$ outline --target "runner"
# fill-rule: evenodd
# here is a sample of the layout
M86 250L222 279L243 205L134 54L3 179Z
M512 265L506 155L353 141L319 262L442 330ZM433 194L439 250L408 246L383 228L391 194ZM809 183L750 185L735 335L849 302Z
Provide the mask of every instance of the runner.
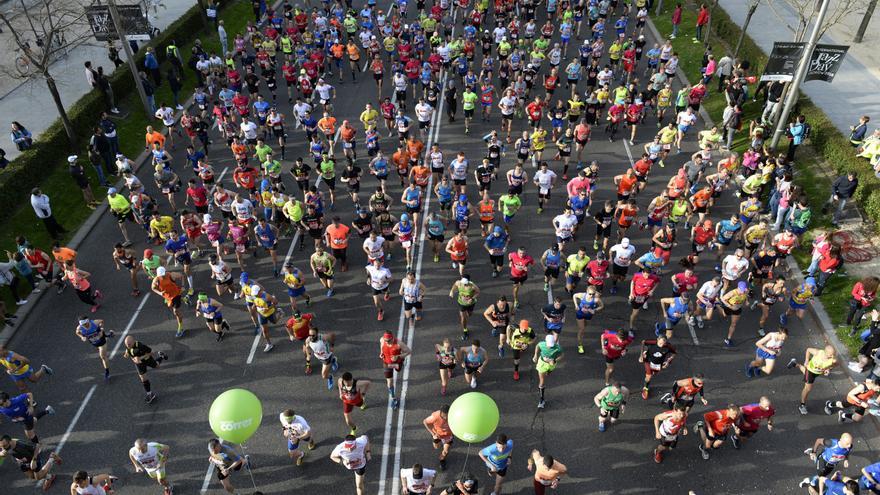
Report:
M403 495L414 494L431 494L434 484L436 475L436 471L425 468L420 464L416 463L412 468L402 468L400 471L400 479Z
M596 407L599 408L599 424L598 428L600 432L605 432L608 424L614 424L618 421L621 414L625 412L625 408L626 400L629 395L629 390L616 381L612 381L610 385L607 386L594 396L593 401Z
M441 344L435 344L435 354L438 364L441 386L441 395L445 396L447 390L448 380L452 377L458 360L457 351L453 346L449 338L444 338Z
M515 253L510 253L508 257L511 276L510 277L513 284L513 300L514 310L519 309L519 301L518 297L520 288L527 279L529 267L534 264L534 260L531 256L527 254L524 246L520 246Z
M213 438L208 441L209 462L217 471L217 477L225 490L229 493L235 493L235 489L231 482L230 477L234 472L240 471L243 466L250 470L250 463L247 456L240 456L231 446L223 444L218 438Z
M449 298L455 297L459 307L460 323L462 332L461 341L467 340L469 335L467 326L469 318L472 314L478 297L480 293L480 289L470 278L469 274L462 274L461 278L454 283L449 292Z
M548 486L555 491L558 487L561 477L567 474L567 467L552 456L548 454L542 454L536 449L532 451L527 463L527 467L530 472L534 470L533 485L535 495L545 495Z
M174 272L168 272L164 267L160 266L155 269L155 276L152 281L151 286L151 290L162 297L174 316L177 322L177 331L174 337L179 338L184 335L183 324L183 317L180 308L183 298L182 296L183 292L181 288L184 278L180 273ZM186 296L187 305L189 303L189 296Z
M155 358L151 348L129 335L125 337L124 342L125 348L124 357L131 360L134 364L138 373L138 377L145 391L144 402L151 403L157 398L157 394L152 391L150 380L145 376L149 368L157 369L162 362L168 360L168 356L163 352L157 352Z
M539 392L539 397L538 408L542 409L546 406L545 397L545 393L546 387L545 383L547 376L555 370L559 362L562 358L562 349L558 342L557 333L549 333L542 342L539 342L536 346L532 361L537 365L535 367L538 374L539 382L538 386Z
M468 239L465 233L466 228L462 229L460 220L458 220L459 225L459 229L450 240L446 244L445 252L449 254L452 261L452 268L457 269L462 277L465 277L464 271L468 258Z
M49 475L50 471L54 465L61 465L62 459L53 452L48 453L49 459L43 461L42 444L26 440L15 439L7 435L0 436L0 460L10 456L17 462L20 469L26 478L37 481L44 491L49 491L58 475Z
M22 393L28 392L28 386L26 382L36 383L45 375L51 376L55 373L51 368L44 364L42 364L34 371L29 359L15 352L10 350L4 345L0 344L0 364L5 370L10 379L15 383L18 390Z
M397 339L392 332L386 331L379 340L380 350L379 356L383 363L384 373L389 394L393 408L395 409L399 406L400 400L395 396L394 376L394 372L400 372L404 359L412 353L411 349L405 344Z
M137 276L140 269L140 265L137 261L132 250L127 248L121 243L117 243L114 247L112 254L113 260L117 270L121 270L123 267L128 270L132 286L131 297L137 297L141 293L138 287Z
M35 423L41 418L47 415L55 415L55 410L50 404L38 411L35 409L36 405L32 392L25 393L12 397L7 392L0 392L0 413L14 423L21 423L24 429L28 440L36 444L40 442L35 430Z
M654 292L659 287L660 279L656 274L644 269L635 275L634 275L630 285L629 298L629 302L632 309L629 320L629 325L631 330L635 328L635 323L639 311L647 309L648 303Z
M70 486L70 495L113 495L112 483L119 479L114 476L107 474L90 475L85 471L77 471L73 476L73 480Z
M730 436L731 442L736 449L740 448L743 440L749 438L755 434L760 427L762 419L766 419L767 431L773 431L773 417L775 414L775 409L767 396L761 396L758 403L749 404L740 407L741 414L740 427L739 431Z
M720 309L723 315L730 317L730 322L726 338L723 341L724 346L729 348L734 346L733 336L738 322L741 316L743 307L748 305L748 284L743 281L739 281L736 289L723 293L720 299L721 303Z
M839 364L834 347L829 344L822 349L810 347L806 349L803 364L799 363L796 358L792 358L788 363L786 367L790 369L797 367L800 372L804 374L804 385L801 394L798 409L802 415L808 414L806 403L816 378L820 376L829 376L831 369Z
M461 362L462 367L464 370L464 380L474 390L477 385L477 375L482 374L489 361L488 353L481 347L479 339L473 339L470 346L460 347L458 353L460 359L455 359Z
M574 294L572 298L576 313L575 314L578 327L578 354L583 355L585 352L583 344L583 339L586 329L587 322L592 320L593 316L605 307L599 292L596 287L591 285L583 292Z
M421 321L422 317L422 307L423 299L427 289L423 282L416 279L416 273L410 269L402 281L398 292L404 302L404 313L406 318L417 321Z
M438 461L442 472L446 470L446 460L454 440L451 428L449 427L448 418L449 405L444 404L439 409L423 420L423 424L432 438L432 445L435 450L440 449Z
M676 447L679 436L685 436L689 433L686 424L688 413L682 406L675 404L671 410L656 415L653 420L655 433L655 438L661 442L654 450L653 455L655 463L662 463L664 456L663 452Z
M741 411L739 407L734 404L729 404L726 408L705 413L702 420L698 421L694 427L694 433L698 433L701 438L699 448L702 458L707 461L710 457L710 450L718 449L722 446L731 429L734 435L740 434L740 428L737 423L740 421Z
M308 330L308 339L306 340L304 348L306 356L306 374L311 374L311 358L314 356L321 364L321 377L327 381L327 389L332 390L334 382L332 373L336 372L339 366L337 358L334 354L335 334L331 333L326 334L320 333L316 327L310 326Z
M310 265L314 277L318 279L324 288L327 289L326 296L331 297L335 294L334 285L335 283L334 270L336 258L324 250L323 246L317 245L314 252L310 257Z
M372 295L373 303L377 311L377 320L382 321L384 318L384 311L382 301L390 301L389 287L393 280L390 270L386 267L381 259L374 259L372 263L365 268L367 275L366 285L372 289Z
M129 458L135 469L135 473L145 472L151 479L155 479L159 485L163 487L164 495L170 495L173 493L173 486L167 479L166 472L166 466L168 457L170 450L170 446L155 442L149 442L142 438L138 438L134 443L134 446L128 451Z
M842 433L839 439L835 439L817 438L812 447L805 450L803 453L816 463L817 476L822 477L827 476L835 470L838 464L842 464L845 469L849 467L848 458L852 451L853 445L853 436L849 433ZM805 478L801 483L802 487L809 483L809 479Z
M493 493L497 495L501 494L504 481L506 478L508 469L512 461L513 440L508 438L506 434L501 433L496 438L496 442L482 449L478 453L479 457L484 463L490 475L495 477Z
M107 339L115 336L115 332L111 330L105 332L104 327L104 321L100 319L90 319L85 315L81 315L78 320L78 324L75 331L76 335L84 342L89 342L93 347L97 348L98 354L104 369L104 376L105 382L109 380L110 376L109 359L106 347Z
M755 345L757 349L755 359L746 364L746 376L750 378L759 377L763 374L770 376L775 366L776 360L779 356L782 347L788 336L788 329L780 326L777 330L769 332L758 340Z
M216 335L216 340L219 342L223 340L226 331L230 329L229 324L224 319L221 311L224 305L218 301L208 296L206 292L200 291L197 297L196 308L196 317L200 316L204 317L209 330Z
M338 394L343 406L343 414L345 422L350 429L350 433L346 438L356 435L357 429L357 425L351 420L351 413L356 406L362 410L366 410L365 395L371 383L371 380L354 379L350 372L344 372L338 383Z
M701 403L705 406L709 404L704 395L704 378L701 373L697 373L690 377L681 379L674 382L672 387L672 391L663 395L660 400L666 407L671 409L674 405L678 405L684 408L685 412L689 413L695 402L697 395L699 395Z
M506 252L510 239L509 235L501 226L495 226L491 233L485 236L483 247L488 252L490 264L492 268L492 278L496 278L501 273L504 263L504 253Z
M283 267L281 273L284 284L287 285L287 289L292 311L297 311L297 298L302 297L304 298L306 306L310 306L311 302L311 296L307 293L305 277L301 270L295 267L292 261L287 261Z
M867 379L865 382L858 384L849 391L845 398L846 402L840 401L826 401L824 411L828 416L837 411L838 421L845 424L847 421L858 422L864 418L870 405L869 401L880 392L880 384L871 379Z
M317 445L311 434L312 432L308 422L301 416L296 414L293 409L286 409L279 414L279 418L282 428L282 433L287 441L287 449L289 457L293 460L297 466L302 466L306 453L305 451L299 448L300 442L307 441L308 450L314 450Z
M668 341L665 335L660 335L655 339L642 341L640 353L639 362L644 364L645 375L644 386L641 395L644 400L647 400L649 393L649 386L653 376L657 374L662 370L667 368L676 355L676 350Z
M365 482L364 478L367 462L371 460L371 446L368 438L365 434L357 437L353 433L346 436L343 442L337 445L331 453L330 458L332 461L345 467L349 470L354 472L355 476L356 495L363 495L365 488Z

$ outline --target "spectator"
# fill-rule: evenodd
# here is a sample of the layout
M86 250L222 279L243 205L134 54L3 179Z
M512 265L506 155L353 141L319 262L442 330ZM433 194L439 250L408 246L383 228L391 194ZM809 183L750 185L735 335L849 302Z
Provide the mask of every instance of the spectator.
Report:
M144 67L149 73L156 87L161 87L162 79L160 71L160 66L152 47L147 47L144 62Z
M115 68L117 68L125 63L122 60L119 55L119 51L115 44L115 42L111 39L108 43L108 57L110 61L114 63Z
M793 161L795 153L798 147L807 136L807 124L805 123L806 119L804 115L800 115L794 120L796 121L789 124L788 132L790 139L789 145L786 156L787 161Z
M728 103L736 103L741 109L744 105L747 98L746 91L742 84L740 79L735 78L727 84L725 91L725 98Z
M829 209L837 202L837 208L832 217L832 223L836 225L849 199L851 199L858 187L859 182L855 172L850 171L846 174L839 177L833 182L831 194L829 198L822 208L822 214L827 214Z
M54 217L51 207L49 197L43 193L39 188L33 188L31 196L31 204L38 218L42 220L48 232L53 239L59 239L63 234L67 232L57 221Z
M723 112L722 124L726 138L725 141L725 147L729 149L731 148L736 131L740 129L742 125L742 110L739 105L732 102L730 102Z
M730 78L733 72L734 60L730 56L724 55L717 63L717 67L716 71L718 75L718 80L717 91L720 93L724 89L724 85Z
M790 229L794 234L799 236L806 231L811 219L812 213L806 195L802 194L797 202L791 207L786 224L786 228Z
M828 233L819 233L814 239L812 243L811 259L811 263L808 268L803 274L808 275L813 278L818 267L819 260L830 250L832 245L830 241L830 237Z
M214 23L215 28L219 29L219 25L223 24L223 20L219 20L218 12L219 8L216 0L211 0L206 6L206 15L210 21ZM223 43L223 39L221 37L221 43Z
M166 58L177 71L180 77L184 79L184 75L182 69L183 65L183 61L175 40L171 40L170 44L166 48Z
M679 27L682 21L682 7L681 3L677 3L675 8L672 14L671 20L672 26L672 33L670 36L671 39L675 39L678 34Z
M11 125L11 131L10 138L20 152L29 149L32 145L33 142L32 135L24 126L17 121L13 121Z
M173 96L173 102L177 110L183 110L184 108L179 102L179 94L182 89L183 85L181 81L180 77L177 71L173 68L169 68L166 75L169 85L171 91Z
M702 71L703 75L702 83L707 86L718 69L718 65L714 58L714 55L710 53L707 57L707 61ZM720 83L719 85L719 91L720 89Z
M703 39L703 27L708 24L709 20L709 10L706 4L701 4L699 11L697 15L695 36L693 39L693 43L700 43Z
M228 36L224 26L224 21L220 20L218 23L215 19L215 23L217 26L218 35L221 46L221 53L226 54L228 50Z
M113 166L113 156L109 139L103 134L103 130L99 125L94 128L93 136L89 140L89 152L97 155L103 163L103 170L101 166L96 166L96 170L102 185L107 185L106 175L115 175L115 169Z
M86 206L94 210L96 207L97 202L94 197L88 178L82 165L75 159L73 161L69 161L69 172L77 186L81 189Z
M871 311L871 321L867 330L860 335L862 341L864 342L858 351L857 361L849 362L848 365L849 369L857 373L864 373L870 371L876 376L880 376L880 353L876 352L880 346L880 311L876 309Z
M115 122L113 122L107 112L102 112L98 125L102 128L104 136L108 139L111 149L111 154L114 155L119 152L119 142Z
M829 279L842 267L844 262L841 253L841 247L832 245L831 249L820 259L818 264L819 274L817 280L817 287L815 292L815 296L821 295Z
M11 261L7 262L0 262L0 287L5 286L9 286L11 292L14 299L16 300L16 304L19 306L26 304L28 300L20 298L19 288L20 280L13 271L15 264Z
M0 170L4 169L8 166L10 162L9 161L6 157L6 153L4 149L0 148Z
M858 124L850 127L851 132L850 137L850 141L852 145L856 147L861 145L864 141L867 134L867 125L870 120L870 116L864 115L859 120Z
M783 82L777 81L771 81L765 88L765 103L761 118L761 123L766 125L772 123L771 119L776 115L779 106L781 102L781 98L784 86Z
M104 96L108 108L111 113L118 114L121 112L116 107L112 86L108 78L104 73L102 65L97 68L97 86Z
M26 279L32 288L32 293L37 293L41 292L38 287L38 283L35 277L35 271L21 251L17 251L13 253L7 250L6 253L9 259L14 265L15 271L22 277Z
M688 106L692 109L695 114L699 112L702 101L706 98L707 90L705 84L701 81L692 88L690 90L687 97L687 102Z
M847 316L845 326L851 326L850 334L855 335L858 331L859 324L864 314L868 312L876 297L877 290L880 285L880 278L873 276L869 276L855 283L851 292L852 298L849 304L850 308Z
M145 72L140 72L139 75L140 75L141 83L145 93L151 113L155 113L156 109L154 94L155 94L155 89L153 85L149 80Z
M91 88L98 88L98 74L92 67L92 62L87 60L84 64L85 69L84 70L85 77L87 82Z

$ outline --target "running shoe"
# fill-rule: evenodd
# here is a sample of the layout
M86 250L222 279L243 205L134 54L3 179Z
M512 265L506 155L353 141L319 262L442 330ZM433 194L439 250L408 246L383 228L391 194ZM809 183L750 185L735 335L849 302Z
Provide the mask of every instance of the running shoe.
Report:
M504 358L505 354L505 350L503 346L498 346L498 354L500 358Z
M741 442L739 438L735 434L731 434L730 436L730 440L732 445L735 449L740 449L741 445Z
M745 375L749 378L750 378L754 377L753 373L753 369L750 362L745 364Z
M384 318L383 312L382 310L378 310L377 315L377 319L378 321L382 321Z
M663 333L661 325L659 322L656 322L655 325L655 336L659 337L661 334L662 333Z
M786 326L788 322L788 318L786 314L784 313L780 315L779 320L781 326Z
M458 268L458 264L456 262L452 262L451 265L452 268L454 269Z
M710 454L701 443L700 445L698 445L701 455L704 460L708 460L710 458Z
M316 448L316 444L314 440L310 440L307 447L308 447L309 450L313 450Z
M105 382L109 382L110 378L110 373L109 369L105 369L104 372L104 376Z
M327 380L327 388L328 390L332 390L334 382L332 376L329 376Z
M805 405L806 404L800 404L798 407L798 411L799 411L801 415L807 415L808 413L808 411Z
M578 350L578 354L585 354L585 350L583 346L584 345L579 344L577 350Z
M598 429L601 432L605 432L607 428L606 424L603 422L599 422Z
M153 402L154 402L158 395L153 392L148 392L145 396L145 402L149 404Z
M663 459L663 452L656 449L654 451L653 458L655 463L662 463Z
M47 375L51 376L55 373L54 372L51 368L44 364L40 366L42 367L41 368Z
M732 339L726 338L723 340L724 347L729 348L733 347L734 345L734 343Z
M672 399L672 394L668 392L659 398L660 403L665 404L671 403Z
M180 338L184 336L184 332L182 329L178 329L175 335L176 338Z
M439 459L439 461L438 461L441 471L445 471L447 466L447 464L446 459Z
M469 334L467 329L464 329L462 332L461 340L464 341L465 341L469 338L468 337Z
M326 295L327 297L331 297L335 294L335 290L331 288L327 290Z
M388 301L390 300L390 296L388 292L386 292L383 297L384 301Z
M442 386L441 384L441 395L444 396L446 395L446 390L447 392L446 386Z
M514 381L519 381L520 377L520 375L518 371L514 371L513 373L513 377Z
M766 332L764 328L763 327L758 329L757 333L759 337L764 337L766 334Z
M704 328L704 319L703 321L702 317L698 316L697 319L697 325L700 329Z
M305 374L307 375L311 375L312 373L312 369L310 365L308 363L305 367Z
M833 413L831 401L826 401L823 409L825 414L827 415L831 415Z
M611 295L615 295L618 291L618 290L616 286L612 286L610 289L610 293Z
M536 406L540 409L544 409L546 404L544 400L542 399L540 399L538 405Z
M477 385L476 377L472 377L470 381L470 386L473 390L474 389L478 386Z
M305 454L306 456L305 452L302 452L302 456L301 454L297 459L296 464L298 466L302 466L304 460Z
M57 477L58 476L53 474L44 480L43 479L42 486L42 490L45 491L49 491Z
M45 410L46 414L50 415L54 415L56 412L54 408L50 405L45 406Z
M275 344L267 343L264 348L263 352L266 353L270 352L275 346L273 345Z
M647 400L649 396L649 389L646 387L642 389L641 396L644 399L642 400Z
M839 423L843 423L846 422L845 413L844 411L838 411L838 421Z
M786 368L791 369L795 367L797 363L797 359L795 358L793 358L787 363Z
M338 360L335 358L334 357L331 363L331 372L336 372L339 368Z
M440 260L439 256L435 255L433 258L434 263L438 263Z
M392 400L392 408L394 409L398 409L400 404L400 400L396 398Z
M362 400L362 404L359 406L361 410L366 410L367 408L368 407L366 402L364 401L366 400Z

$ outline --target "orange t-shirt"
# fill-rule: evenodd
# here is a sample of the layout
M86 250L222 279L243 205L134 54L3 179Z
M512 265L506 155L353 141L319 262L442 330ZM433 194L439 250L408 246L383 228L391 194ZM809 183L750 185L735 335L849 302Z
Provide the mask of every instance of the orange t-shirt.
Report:
M338 227L332 224L327 227L326 230L327 234L330 239L330 245L331 249L345 249L348 245L348 234L350 230L346 225L340 223Z
M347 45L347 50L350 61L351 60L357 61L360 57L360 52L358 48L355 44L351 44Z
M405 174L408 168L409 160L409 154L404 150L393 153L392 157L392 161L396 166L399 173Z
M330 51L334 58L342 58L345 52L345 48L342 44L336 44L331 46Z
M429 178L431 173L429 168L423 165L420 165L413 167L412 172L416 185L423 187L427 186Z
M695 207L701 208L707 206L711 197L712 193L710 190L701 189L701 190L695 193L691 198L691 200Z
M343 141L351 141L355 138L356 130L353 126L349 126L345 127L340 127L340 136Z
M424 149L424 144L420 141L415 139L407 141L407 150L411 159L414 160L418 160L419 157Z
M175 283L171 277L166 275L162 277L158 277L158 287L169 306L174 298L181 294L181 288Z
M75 261L78 252L66 247L60 247L52 250L53 255L56 261L61 263L65 263L68 261Z
M734 423L736 421L730 418L726 410L722 410L718 411L713 411L705 414L704 419L711 432L717 436L720 435L724 435Z
M436 411L424 420L431 426L431 432L441 438L448 438L452 437L452 431L447 420L442 418L440 411Z
M153 143L158 143L161 149L164 147L165 138L164 135L154 130L153 132L145 134L145 146L152 148Z
M478 205L479 207L479 214L481 222L490 222L494 219L495 205L493 200L481 200Z
M329 117L325 117L319 120L317 124L320 130L326 134L335 134L336 130L336 125L337 119L331 116Z
M637 182L637 178L635 176L629 177L625 175L620 179L618 186L618 194L625 195L631 194L634 189Z

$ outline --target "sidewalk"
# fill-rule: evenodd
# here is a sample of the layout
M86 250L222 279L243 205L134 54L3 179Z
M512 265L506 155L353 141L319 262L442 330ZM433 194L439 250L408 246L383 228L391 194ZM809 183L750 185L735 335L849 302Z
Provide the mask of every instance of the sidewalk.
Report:
M820 43L850 45L847 55L833 82L812 81L802 84L801 89L819 107L824 111L839 130L845 135L849 135L849 126L853 125L861 115L868 115L875 119L880 118L880 66L880 53L875 49L880 38L880 9L877 9L862 44L853 44L852 40L862 16L859 12L847 14L840 23L829 29L821 39ZM784 0L770 3L762 1L751 21L747 33L768 55L771 51L774 41L791 41L798 24L796 10ZM741 0L720 0L718 5L726 11L733 21L742 26L748 10L748 2ZM837 2L832 2L831 12Z
M38 136L58 118L57 110L49 94L43 79L35 79L24 82L5 76L0 82L0 114L4 115L3 132L0 136L0 147L5 150L10 161L20 153L9 140L9 122L17 120L32 132L34 136ZM102 66L108 75L114 71L114 64L108 59L107 44L96 42L92 36L89 40L76 47L72 47L68 55L54 63L52 67L52 74L56 81L64 106L69 109L82 96L92 89L86 82L83 65L85 61L92 60L93 67ZM196 0L165 1L166 8L159 8L158 17L151 11L150 18L152 23L162 30L180 17L195 4ZM0 65L11 66L16 52L10 50L0 53ZM5 28L0 35L0 45L12 47L11 34ZM20 15L14 20L24 22L24 16ZM120 66L120 70L128 70L127 64ZM124 60L125 54L120 49L120 55Z

